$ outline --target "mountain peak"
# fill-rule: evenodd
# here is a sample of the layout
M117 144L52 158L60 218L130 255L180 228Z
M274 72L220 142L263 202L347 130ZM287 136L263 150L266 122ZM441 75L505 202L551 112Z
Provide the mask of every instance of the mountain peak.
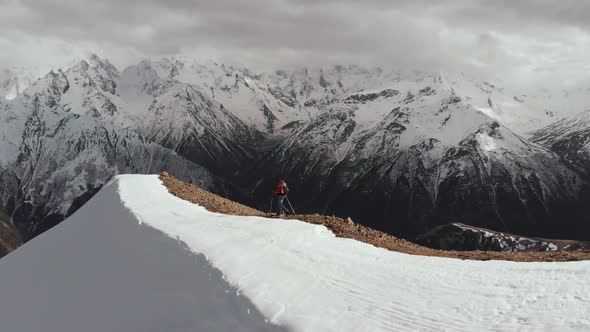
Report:
M72 71L82 73L86 73L92 71L101 75L102 76L112 78L118 76L118 71L116 67L106 58L102 58L96 54L92 53L86 58L80 60L75 63L69 67L66 71Z
M92 68L111 68L115 70L117 68L113 65L111 63L107 58L102 58L96 54L92 53L88 58L88 62Z

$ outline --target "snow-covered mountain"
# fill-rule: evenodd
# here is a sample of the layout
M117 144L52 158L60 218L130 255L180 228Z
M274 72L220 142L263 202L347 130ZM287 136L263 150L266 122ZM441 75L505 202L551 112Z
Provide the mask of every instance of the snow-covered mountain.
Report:
M554 121L558 116L568 112L545 99L543 95L527 95L501 86L497 83L492 83L485 81L479 81L461 74L462 75L449 75L443 78L446 82L455 92L459 96L468 104L519 134L526 135L532 130L537 129Z
M148 173L166 170L208 187L216 186L213 175L206 169L180 156L173 150L148 140L137 131L121 125L127 118L119 112L116 90L118 73L112 66L95 58L88 62L84 61L66 71L51 72L36 82L14 100L0 101L0 125L2 136L0 147L1 186L0 207L10 216L25 238L30 238L51 227L73 212L114 175L121 173Z
M418 234L435 225L457 221L521 234L549 236L560 227L558 209L570 211L572 217L581 213L577 204L585 191L589 176L574 167L535 134L533 143L528 132L539 129L571 111L560 112L553 106L544 108L542 98L515 93L496 85L453 74L352 66L333 66L320 69L303 68L258 74L244 68L208 61L198 61L181 57L146 60L118 71L107 59L92 56L69 67L52 71L9 99L0 98L0 168L0 207L28 239L58 222L75 210L115 174L167 171L181 178L201 183L207 187L233 193L236 199L265 202L275 177L285 177L293 187L294 202L305 211L329 211L403 236ZM576 105L584 105L583 94L578 94Z
M403 254L337 236L324 226L299 221L225 215L208 211L202 207L172 196L156 176L125 175L117 177L68 220L0 260L0 292L11 301L0 301L0 318L3 328L10 331L171 331L433 331L535 331L544 330L589 331L590 325L587 316L590 306L587 300L589 262L523 263L499 261L475 261Z
M565 161L574 166L580 173L589 174L590 158L590 109L571 117L567 117L560 120L534 132L532 136L532 140L550 149L560 156Z
M231 174L243 162L256 159L255 144L262 139L262 134L250 123L244 122L222 104L211 98L196 86L177 80L173 77L162 73L161 63L152 64L148 61L143 61L139 65L126 68L121 75L119 90L119 96L125 103L120 109L126 119L121 124L127 123L150 141L175 151L187 159L201 164L220 174Z
M126 68L122 73L123 83L127 86L137 84L144 85L145 92L150 93L158 81L171 81L183 83L205 97L216 101L216 107L228 110L241 121L250 125L262 132L269 133L284 133L283 127L294 122L307 120L314 110L299 105L289 96L283 96L281 91L278 91L257 76L250 73L247 69L228 66L211 61L201 62L181 58L177 59L165 58L153 61L147 60L143 61L137 65Z
M550 233L561 227L555 216L558 211L579 196L586 181L564 164L553 152L513 132L488 111L484 112L472 105L473 98L458 95L456 87L439 74L416 79L400 80L387 88L354 93L330 105L328 109L312 119L276 147L258 167L263 170L255 173L286 177L300 189L291 195L303 210L346 215L377 228L400 235L412 237L436 225L453 220L505 231L538 235Z

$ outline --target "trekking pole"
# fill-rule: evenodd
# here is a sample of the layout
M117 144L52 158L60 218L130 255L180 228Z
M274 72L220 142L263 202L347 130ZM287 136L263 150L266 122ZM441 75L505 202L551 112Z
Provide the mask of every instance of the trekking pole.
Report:
M272 212L272 206L274 199L274 195L272 195L271 198L271 200L269 208L269 214L273 213Z
M290 208L292 209L290 210L294 213L292 214L296 214L288 198L288 196L285 196L286 199L288 203Z

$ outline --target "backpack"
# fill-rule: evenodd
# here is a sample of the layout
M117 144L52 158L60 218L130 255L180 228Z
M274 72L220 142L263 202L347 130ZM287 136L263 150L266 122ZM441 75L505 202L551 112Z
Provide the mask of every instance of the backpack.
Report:
M289 191L285 181L283 180L281 180L277 186L275 190L275 194L278 195L287 195Z

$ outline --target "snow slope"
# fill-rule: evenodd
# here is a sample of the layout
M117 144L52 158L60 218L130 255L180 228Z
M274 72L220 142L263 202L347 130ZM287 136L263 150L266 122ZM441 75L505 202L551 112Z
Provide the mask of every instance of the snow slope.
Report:
M573 116L564 118L552 124L533 133L532 137L533 141L547 147L567 161L572 163L577 166L581 172L587 172L590 159L590 111L584 111Z
M430 330L435 331L518 330L522 331L557 330L590 330L587 274L590 270L590 262L564 263L518 263L498 261L484 262L414 256L392 252L349 239L337 238L325 227L301 222L251 217L226 216L209 212L203 208L170 195L156 176L123 176L118 178L120 195L127 206L139 220L187 243L192 250L202 253L274 323L291 326L300 331L403 331Z
M26 310L26 324L36 321L35 317L45 318L47 297L60 295L59 306L51 305L52 321L82 319L89 325L108 320L109 307L96 307L96 301L108 301L125 288L115 281L120 274L133 275L136 264L120 265L120 255L114 251L109 258L108 246L98 246L82 235L84 227L93 228L97 222L105 225L101 232L92 233L92 237L123 241L128 232L119 232L131 212L139 223L151 226L187 244L194 253L204 254L211 265L221 271L228 282L251 301L270 322L299 331L479 331L484 330L509 331L586 331L590 328L587 274L590 270L590 262L552 263L518 263L498 261L482 262L415 256L392 252L349 239L337 238L325 227L301 222L253 217L228 216L209 212L202 207L172 196L156 176L120 175L68 220L0 261L3 282L0 286L1 294L15 294L32 287L42 292L27 292L28 307L19 299L0 308L0 319L6 326L23 317L14 313ZM67 270L51 269L53 275L42 275L57 280L62 276L68 281L44 288L45 282L33 276L38 266L53 267L55 262L67 262L70 257L76 264L66 264ZM60 245L62 233L78 228L78 233L67 235L77 243L77 251L65 250L66 257L52 251ZM192 287L201 289L203 280L195 279L193 286L162 279L169 291L192 292ZM89 267L88 261L99 262L91 270L104 278L97 284L83 278L93 274L78 270ZM120 320L151 304L142 303L140 307L121 307L116 319ZM173 309L151 317L155 327L162 327L160 320L173 317ZM103 291L84 293L89 296L83 300L76 291L90 289L89 285ZM146 251L143 257L155 262L166 258L161 256L150 257L151 251ZM192 304L197 315L203 310L202 302ZM168 297L168 304L177 308L174 299ZM170 324L168 330L182 330ZM78 256L87 264L79 266ZM71 297L83 302L72 304ZM90 313L86 309L99 309ZM11 277L3 279L7 272Z
M270 331L286 331L286 329L269 323L251 302L225 281L222 274L210 266L203 255L194 255L177 241L152 228L139 224L134 216L122 203L118 193L119 183L115 181L109 184L72 217L0 260L0 273L2 277L0 288L4 301L0 301L0 330L16 332L46 331L51 332L77 332L216 331L220 332L235 331L249 332Z

